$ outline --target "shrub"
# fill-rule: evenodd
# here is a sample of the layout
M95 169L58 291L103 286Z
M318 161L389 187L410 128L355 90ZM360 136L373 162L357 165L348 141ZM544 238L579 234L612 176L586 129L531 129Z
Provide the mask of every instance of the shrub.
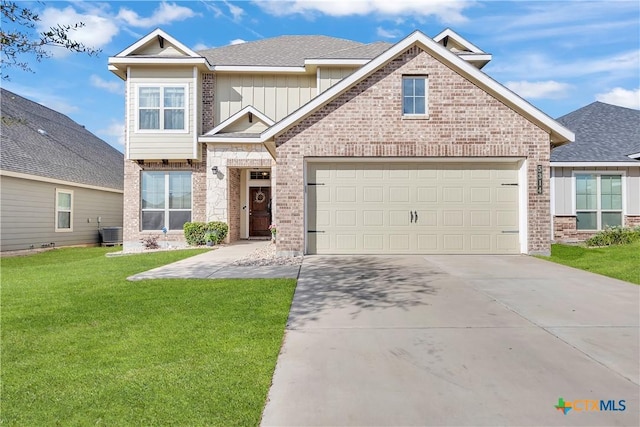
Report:
M158 235L150 235L141 239L141 242L145 248L146 249L159 249L159 245L157 241L159 237Z
M228 231L228 226L226 223L217 221L207 223L201 222L186 222L183 227L185 238L188 244L194 246L206 244L205 234L210 233L215 234L217 237L214 242L216 244L222 241L226 238Z
M634 228L624 227L609 227L593 236L586 241L587 246L605 246L629 244L634 242L640 240L640 226Z

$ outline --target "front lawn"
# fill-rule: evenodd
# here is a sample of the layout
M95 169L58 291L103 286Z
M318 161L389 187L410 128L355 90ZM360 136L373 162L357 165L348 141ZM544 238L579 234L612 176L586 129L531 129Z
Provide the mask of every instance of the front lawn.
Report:
M194 255L199 251L170 251L111 258L105 258L106 248L57 249L33 256L2 259L1 341L2 393L0 425L238 425L258 425L276 362L295 285L295 280L157 280L126 282L127 276Z
M558 244L552 245L550 257L540 257L554 262L626 281L640 285L640 241L626 245L611 246L598 248L587 248L580 246L574 246Z

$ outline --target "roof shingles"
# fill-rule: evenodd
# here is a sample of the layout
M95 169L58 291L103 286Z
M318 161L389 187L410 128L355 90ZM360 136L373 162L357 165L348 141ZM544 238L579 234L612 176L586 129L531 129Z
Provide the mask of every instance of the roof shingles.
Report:
M557 119L558 122L575 132L575 141L553 149L551 155L551 162L634 162L628 155L640 152L640 111L599 102L595 102Z
M4 89L1 89L2 121L0 167L4 170L89 185L122 190L124 178L123 172L124 168L123 154L66 116Z

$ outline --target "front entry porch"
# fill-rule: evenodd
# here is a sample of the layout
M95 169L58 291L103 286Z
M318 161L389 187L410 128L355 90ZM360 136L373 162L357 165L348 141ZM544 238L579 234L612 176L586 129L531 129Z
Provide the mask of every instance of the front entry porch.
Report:
M272 179L272 168L239 167L237 168L229 168L228 192L229 234L230 241L235 241L243 239L268 239L271 235L269 228L273 221L272 202L273 192L271 187Z

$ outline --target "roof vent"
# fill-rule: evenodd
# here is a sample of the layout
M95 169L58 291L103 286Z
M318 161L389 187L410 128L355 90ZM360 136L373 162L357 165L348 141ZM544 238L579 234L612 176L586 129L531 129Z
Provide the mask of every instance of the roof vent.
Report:
M41 129L36 130L42 135L48 135L48 134L45 130Z

